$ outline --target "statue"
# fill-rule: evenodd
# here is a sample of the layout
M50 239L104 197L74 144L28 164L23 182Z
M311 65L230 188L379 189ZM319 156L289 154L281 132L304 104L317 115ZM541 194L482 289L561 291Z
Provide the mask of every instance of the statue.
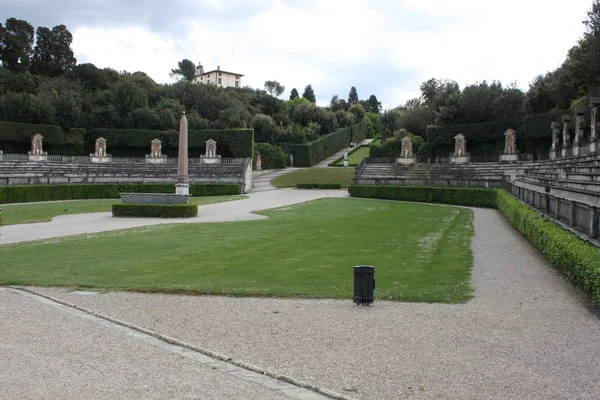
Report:
M290 167L294 167L294 158L293 153L290 153L289 156L289 161Z

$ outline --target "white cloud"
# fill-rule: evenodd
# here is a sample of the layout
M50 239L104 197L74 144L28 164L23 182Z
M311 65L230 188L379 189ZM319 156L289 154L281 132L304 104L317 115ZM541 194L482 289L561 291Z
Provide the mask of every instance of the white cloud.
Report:
M432 78L456 80L462 86L484 80L501 80L505 85L515 81L524 90L535 76L558 67L584 30L582 22L590 5L590 0L572 0L568 5L539 0L506 0L501 3L466 0L406 0L398 1L332 0L327 1L309 0L299 3L292 3L279 0L261 0L260 9L248 15L243 13L244 2L240 0L207 0L189 4L203 10L201 18L193 18L189 13L181 16L181 26L186 34L180 36L157 34L136 26L120 29L80 28L74 31L73 47L76 53L98 66L132 71L143 70L159 82L169 82L168 72L184 57L212 69L219 65L223 69L244 74L243 84L261 88L265 80L276 79L286 86L288 92L295 86L301 93L306 84L312 84L321 103L326 103L334 93L344 98L350 86L356 85L362 97L374 92L384 104L397 105L418 94L420 82ZM219 18L211 19L211 11L218 12Z

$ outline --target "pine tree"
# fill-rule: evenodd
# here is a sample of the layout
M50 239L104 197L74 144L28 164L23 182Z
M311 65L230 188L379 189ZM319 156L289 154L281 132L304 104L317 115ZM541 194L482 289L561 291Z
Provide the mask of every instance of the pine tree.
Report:
M293 99L299 98L299 94L296 88L291 89L290 100L295 100Z
M316 98L312 87L309 83L304 90L302 97L308 100L312 103L316 103Z
M353 86L352 86L349 93L348 100L348 105L351 106L356 104L360 101L359 100L356 88Z

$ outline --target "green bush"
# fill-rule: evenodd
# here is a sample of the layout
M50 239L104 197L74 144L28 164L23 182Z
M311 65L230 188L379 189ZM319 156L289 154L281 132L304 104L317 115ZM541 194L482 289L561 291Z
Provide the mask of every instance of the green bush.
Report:
M405 187L385 186L369 186L351 185L348 190L351 196L356 197L449 204L456 205L497 208L511 224L515 228L533 245L537 248L549 263L559 270L574 284L583 290L592 298L596 305L600 306L600 249L582 240L574 234L562 228L542 215L534 209L518 200L504 190L492 189L460 188Z
M574 284L582 289L591 296L596 305L600 306L600 249L582 240L575 235L547 219L532 208L519 201L505 191L498 191L497 206L505 217L529 242L533 244L550 263L559 270Z
M341 189L341 184L329 183L331 184L318 184L318 189Z
M59 126L36 124L31 124L1 121L0 122L0 141L23 142L31 142L31 137L38 133L42 135L44 144L64 145L65 141L65 138Z
M295 186L299 189L316 189L318 186L318 184L310 183L299 183Z
M168 218L188 218L198 216L198 206L195 204L172 204L168 205L142 204L114 204L112 207L113 216L118 217L145 217Z
M260 153L261 157L261 169L280 169L286 167L287 159L287 155L284 149L279 146L266 143L256 143L255 146L254 168L256 168L256 159L257 161L256 153Z
M294 154L294 165L297 167L310 167L314 165L341 150L349 146L352 141L359 143L366 138L365 123L361 122L350 127L340 129L335 132L325 135L314 141L304 144L296 144L284 143L280 144L284 149Z
M370 198L431 203L436 203L467 206L496 208L496 189L458 188L416 187L412 187L361 185L350 185L349 192L352 197Z
M119 198L119 192L136 193L174 193L174 184L167 184L82 184L48 185L4 186L0 186L0 204L11 203L19 203L45 201L81 199L96 199ZM240 194L240 185L234 184L191 184L189 193L193 196L206 196L229 195Z

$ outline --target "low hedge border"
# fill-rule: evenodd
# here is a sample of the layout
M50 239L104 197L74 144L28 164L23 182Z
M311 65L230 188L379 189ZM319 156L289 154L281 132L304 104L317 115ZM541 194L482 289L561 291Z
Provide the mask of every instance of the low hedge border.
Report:
M341 189L341 184L329 184L303 183L299 183L295 186L299 189Z
M445 204L468 206L497 208L515 229L519 231L544 257L548 262L560 271L568 280L588 294L596 305L600 307L600 249L593 245L583 240L573 233L564 229L541 214L536 210L515 198L505 190L495 189L454 188L410 187L376 186L366 186L350 185L349 190L350 196L357 197Z
M145 204L114 204L112 207L112 213L114 217L145 217L168 218L190 218L198 215L198 206L195 204L175 204L167 205Z
M174 184L66 184L62 185L35 185L13 186L0 186L0 204L13 203L21 203L43 201L70 200L77 199L98 199L119 198L119 192L140 193L175 193ZM241 193L241 189L239 184L190 184L190 194L193 196L203 196L236 195Z

